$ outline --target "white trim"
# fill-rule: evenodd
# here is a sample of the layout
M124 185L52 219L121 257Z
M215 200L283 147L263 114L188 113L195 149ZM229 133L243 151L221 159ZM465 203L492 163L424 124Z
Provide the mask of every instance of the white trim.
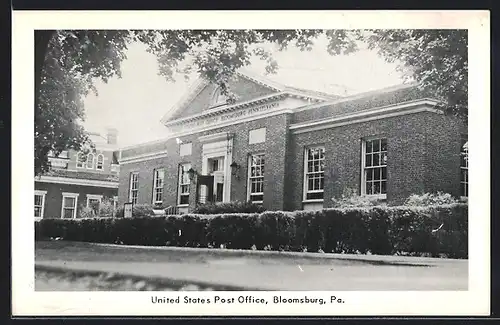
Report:
M325 145L321 144L317 144L319 145L311 145L304 147L304 152L303 150L304 155L303 178L303 202L308 202L306 203L315 202L321 200L322 203L324 200L324 193L325 183L324 178L325 172L323 169L323 190L308 190L308 181L307 177L308 171L308 150L313 149L323 149L324 153L324 155L323 159L326 163L326 150ZM323 199L307 199L307 194L310 193L323 193Z
M409 83L407 84L401 84L385 88L360 93L345 97L340 97L336 99L326 102L311 105L307 105L300 107L295 110L297 112L333 105L345 102L348 102L376 95L381 95L393 91L416 87L419 83ZM434 99L426 98L427 99L436 101Z
M124 158L120 161L120 165L128 164L133 163L145 161L167 157L167 150L163 150L165 151L161 151L152 153L148 153L135 156L131 156Z
M99 206L102 202L103 195L89 194L87 194L86 197L86 207L89 208L90 206L89 207L90 200L95 199L99 200ZM100 210L100 207L99 208Z
M74 193L64 192L62 193L61 212L61 219L64 219L64 207L65 209L64 202L65 198L73 198L75 199L74 208L72 219L75 219L77 214L78 204L78 199L79 195L78 193Z
M79 196L79 193L67 192L62 192L62 195L71 196Z
M250 179L251 175L252 157L254 156L263 155L265 160L264 163L264 174L266 169L265 164L266 159L265 152L260 151L258 152L249 154L248 156L247 163L247 201L258 204L263 203L263 199L262 201L251 201L251 194L258 195L262 194L260 193L251 193L251 184ZM265 179L263 174L263 191L264 189L264 183ZM262 193L263 197L264 195L264 190Z
M278 91L283 91L286 87L286 86L264 77L260 75L257 75L243 68L239 68L241 69L235 73L238 76L258 84L273 90Z
M126 146L121 147L119 150L119 164L121 161L122 156L121 155L123 150L135 149L145 147L149 145L157 144L160 143L165 142L173 137L169 135L168 137L153 140L144 142L137 144Z
M104 164L105 158L103 154L101 153L97 155L95 167L96 167L96 170L104 170ZM99 168L99 157L102 157L101 168Z
M81 162L80 160L80 156L84 154L81 152L77 152L76 155L76 169L85 169L86 167L86 159L84 163L83 161ZM81 166L78 166L79 163L81 163Z
M95 155L93 153L89 153L88 155L87 153L86 165L86 169L94 169L95 165ZM88 164L90 155L92 155L92 159L91 166L90 168Z
M180 163L178 166L178 173L177 194L177 199L176 203L178 207L184 207L184 206L188 207L190 203L184 204L180 204L181 198L181 196L187 196L185 195L181 195L181 186L189 184L188 201L189 203L189 197L191 194L191 185L192 187L191 181L188 183L182 183L182 167L188 165L191 169L193 165L189 162L184 162L186 163Z
M182 118L171 121L163 124L168 127L169 127L188 122L194 121L198 119L202 119L206 117L217 115L238 109L239 107L249 106L253 104L256 106L264 102L280 97L287 96L287 93L280 92L251 99L247 101L212 109L201 113L195 114Z
M224 142L230 139L234 136L234 134L227 132L223 132L219 133L203 136L198 137L199 142L203 144L204 143L215 142L224 141Z
M285 108L283 109L273 110L267 113L258 113L242 119L230 120L227 122L222 123L213 125L209 125L202 128L185 131L176 132L176 133L173 132L170 138L179 137L203 132L215 129L217 129L232 125L238 124L242 124L247 122L279 115L285 114L289 114L293 113L293 110L289 108Z
M43 219L44 215L45 197L47 193L47 191L45 190L35 190L34 193L35 196L42 196L41 208L40 217L34 217L36 222L37 221Z
M163 204L164 193L165 181L165 169L164 167L161 167L153 169L153 179L152 204L153 206L157 204ZM157 177L157 172L160 172L158 171L162 171L163 174L161 187L156 187ZM160 201L156 201L156 190L161 188L162 190L162 200Z
M119 182L100 181L96 180L81 179L61 177L49 176L40 176L35 179L35 182L49 183L64 184L78 185L89 186L99 187L114 188L118 188Z
M388 139L386 135L376 135L367 137L361 139L361 159L360 190L360 196L371 198L380 199L387 199L387 194L379 193L381 194L366 194L366 181L365 177L366 159L366 142L368 141L385 139L387 142L387 153L389 150L389 146ZM388 190L388 167L389 166L385 165L387 174L386 175L386 193ZM381 168L383 167L378 167Z
M323 203L324 201L324 199L308 199L310 200L305 199L307 200L302 200L302 203Z
M432 105L432 102L426 100L426 101L413 102L404 104L382 107L377 108L340 116L293 124L291 124L289 128L293 134L297 134L315 131L369 121L391 117L399 116L421 112L430 112L440 114L444 114L441 110L429 107L419 107L411 109L412 107L417 106Z
M199 78L193 82L193 83L176 104L164 114L160 121L163 124L167 123L168 118L173 115L179 110L182 109L190 103L191 103L194 98L204 89L209 85L209 82L201 78Z
M132 181L133 175L137 175L137 179L136 184L137 182L137 187L138 188L134 189L137 193L137 200L138 202L139 196L139 172L137 171L132 171L131 173L130 171L129 178L128 187L129 189L128 202L132 202L133 204L137 204L137 202L133 202L132 193L133 188L132 187Z

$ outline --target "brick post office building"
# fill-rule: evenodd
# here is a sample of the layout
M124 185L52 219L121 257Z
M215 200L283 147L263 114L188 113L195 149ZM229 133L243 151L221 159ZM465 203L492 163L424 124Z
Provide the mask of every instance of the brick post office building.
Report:
M90 207L97 210L103 200L108 199L112 201L116 207L118 191L118 176L119 172L117 140L117 130L109 129L104 137L98 133L90 133L90 138L94 144L96 151L83 157L79 157L84 154L72 150L63 152L57 157L49 156L51 167L48 172L35 178L35 220L46 218L79 218L83 207Z
M467 135L467 128L457 119L443 114L436 108L437 100L418 90L415 84L394 87L348 97L344 97L284 86L245 72L240 72L230 85L237 98L236 102L230 104L215 85L202 81L197 82L162 122L168 130L169 138L122 149L120 155L119 203L152 204L163 207L176 207L182 212L188 212L199 203L208 202L250 201L262 204L267 209L282 210L318 209L332 206L332 198L341 196L346 189L352 189L360 195L368 195L386 200L388 204L398 204L413 193L444 191L458 197L467 195L468 173L466 162L461 155L462 145Z

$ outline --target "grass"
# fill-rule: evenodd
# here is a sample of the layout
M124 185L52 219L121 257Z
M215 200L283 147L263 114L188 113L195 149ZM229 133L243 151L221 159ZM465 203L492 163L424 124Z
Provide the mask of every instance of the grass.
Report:
M468 260L390 256L347 256L332 254L268 252L220 249L206 249L167 247L141 247L58 241L36 242L35 257L36 267L64 268L75 274L96 273L91 277L101 279L105 274L120 274L132 278L167 280L167 287L173 287L168 282L177 281L176 290L190 283L198 283L199 288L210 286L241 288L257 288L251 290L294 290L298 291L321 290L467 290L468 268ZM42 287L58 289L58 282L54 280L48 282L44 280L44 273L37 273L38 282ZM89 288L102 288L97 290L127 290L120 286L93 284ZM52 274L63 281L76 282L73 290L95 290L84 289L71 275L61 279L61 275ZM134 288L134 283L142 281L131 280L124 285ZM97 283L87 278L86 283ZM75 279L81 278L74 274Z

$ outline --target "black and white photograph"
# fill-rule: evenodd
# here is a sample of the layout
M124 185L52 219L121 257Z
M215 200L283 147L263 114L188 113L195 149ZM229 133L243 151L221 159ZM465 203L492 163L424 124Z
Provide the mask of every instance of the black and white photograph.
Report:
M471 13L458 24L455 16L437 26L425 25L425 13L395 16L392 29L386 15L372 13L371 25L353 13L351 24L329 26L324 16L307 26L282 17L284 24L256 24L257 12L243 17L254 24L241 24L237 14L218 13L234 24L209 24L193 23L147 24L160 18L138 13L145 25L118 23L114 26L101 14L102 25L80 16L61 18L60 23L28 24L19 35L32 35L22 43L33 46L30 78L34 95L22 100L26 112L24 137L29 137L27 116L34 116L33 138L26 139L25 169L34 169L34 210L26 202L27 188L23 188L23 221L13 222L13 249L31 250L23 264L34 266L23 278L31 298L20 301L30 305L56 295L50 312L66 314L88 299L89 305L76 313L98 313L100 293L128 299L126 303L110 303L106 308L111 314L148 313L211 315L225 313L300 314L300 308L321 315L340 313L419 313L407 301L426 296L421 306L425 313L487 311L489 287L488 261L489 209L489 165L476 146L489 110L485 89L473 90L478 85L489 86L488 71L471 52L475 36L471 26L477 26L488 43L489 13ZM381 292L389 305L363 308ZM26 249L15 243L17 236L31 237ZM467 307L451 306L452 296L467 302ZM401 28L401 20L407 20L408 28ZM16 51L15 18L13 45Z

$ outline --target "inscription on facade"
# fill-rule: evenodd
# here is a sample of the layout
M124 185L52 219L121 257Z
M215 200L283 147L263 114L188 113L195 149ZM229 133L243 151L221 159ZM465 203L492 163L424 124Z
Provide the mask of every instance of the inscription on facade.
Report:
M199 128L238 119L254 115L279 107L280 102L275 102L267 104L249 108L244 110L223 114L213 117L205 118L197 121L179 125L169 127L172 132L179 132Z

